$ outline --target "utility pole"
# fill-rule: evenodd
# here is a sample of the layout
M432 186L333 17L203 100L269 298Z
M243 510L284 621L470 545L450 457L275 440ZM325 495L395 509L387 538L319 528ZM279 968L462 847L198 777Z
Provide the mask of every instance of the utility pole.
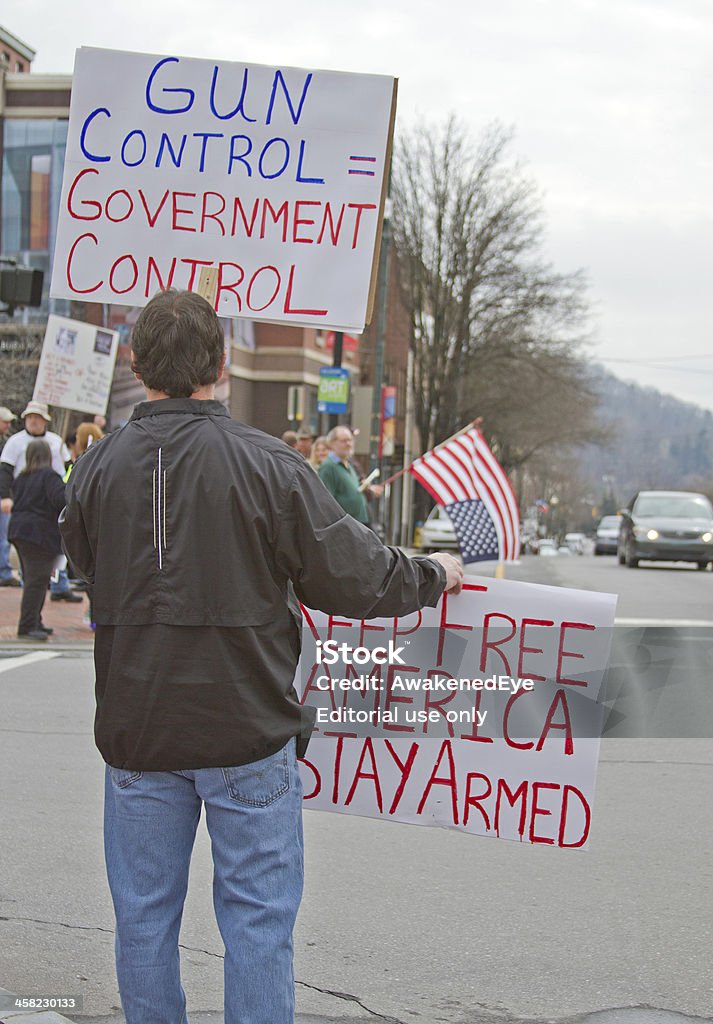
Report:
M341 368L343 355L343 332L339 331L334 333L333 360L332 364L333 368ZM339 413L329 413L329 428L330 430L338 425Z
M370 472L379 467L379 441L381 425L381 412L385 339L390 258L391 222L391 200L387 197L385 205L378 278L379 302L375 349L374 378L370 438Z

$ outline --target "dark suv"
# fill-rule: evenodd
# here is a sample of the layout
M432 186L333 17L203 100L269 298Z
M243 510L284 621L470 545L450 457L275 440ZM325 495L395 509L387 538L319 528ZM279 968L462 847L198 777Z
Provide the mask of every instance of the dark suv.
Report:
M640 560L689 561L695 563L703 571L713 559L713 508L708 498L701 494L681 491L640 491L622 513L617 552L619 563L636 569Z

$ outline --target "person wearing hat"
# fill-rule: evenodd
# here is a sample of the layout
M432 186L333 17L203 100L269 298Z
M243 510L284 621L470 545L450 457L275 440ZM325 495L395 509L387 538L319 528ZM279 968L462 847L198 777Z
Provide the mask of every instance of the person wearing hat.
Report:
M7 535L9 520L9 514L5 512L0 512L0 587L17 587L21 585L18 579L14 576L10 562L10 546ZM0 454L5 444L11 423L17 418L8 407L0 406Z
M309 460L312 446L314 440L317 435L313 432L306 428L302 427L297 434L297 440L296 449L305 459Z
M25 469L27 448L33 440L41 439L48 444L52 457L51 468L62 477L65 471L65 463L69 455L61 436L47 429L51 419L47 404L31 400L21 414L24 421L24 430L18 432L8 439L0 455L0 508L4 514L12 511L11 491L13 483ZM51 601L82 602L82 597L71 590L67 575L66 568L60 568L57 579L51 583Z

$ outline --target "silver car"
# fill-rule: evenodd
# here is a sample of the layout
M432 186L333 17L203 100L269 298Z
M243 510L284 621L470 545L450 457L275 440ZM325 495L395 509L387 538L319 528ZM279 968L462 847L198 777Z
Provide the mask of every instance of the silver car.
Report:
M641 560L687 561L696 563L699 569L704 570L713 559L713 508L708 498L703 494L679 491L640 491L622 514L618 545L618 561L635 569Z

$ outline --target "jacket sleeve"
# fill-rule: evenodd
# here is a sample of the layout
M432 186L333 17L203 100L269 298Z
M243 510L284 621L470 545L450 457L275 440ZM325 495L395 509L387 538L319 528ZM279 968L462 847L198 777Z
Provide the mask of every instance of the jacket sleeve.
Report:
M295 473L280 512L280 522L276 545L276 563L292 581L298 597L306 606L329 613L361 618L406 615L425 606L435 606L445 587L446 575L442 566L428 558L410 558L397 549L383 545L373 532L345 513L308 468L299 467Z
M0 500L11 496L12 487L14 475L14 469L13 465L5 461L0 461Z
M65 485L60 475L53 470L47 474L45 486L45 491L48 502L59 514L65 506L66 500Z
M75 487L76 479L73 473L66 488L66 504L59 517L59 526L64 551L75 573L89 584L94 583L95 561L95 553L92 548L85 524Z

